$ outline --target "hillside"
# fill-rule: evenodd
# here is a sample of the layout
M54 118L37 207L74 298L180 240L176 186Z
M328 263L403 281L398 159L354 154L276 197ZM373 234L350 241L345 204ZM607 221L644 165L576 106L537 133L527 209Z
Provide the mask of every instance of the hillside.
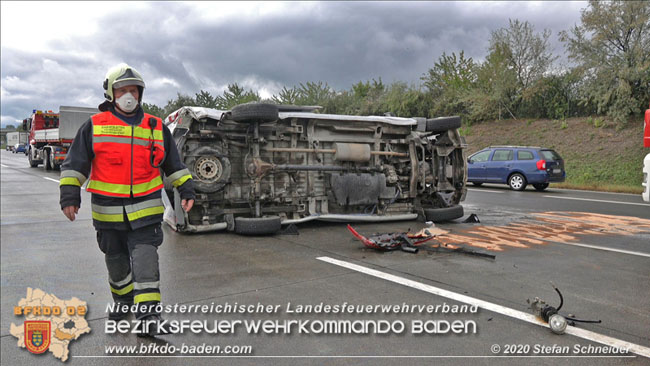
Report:
M572 118L564 121L552 120L506 120L478 123L461 129L461 133L466 136L468 144L468 155L490 145L519 145L548 147L557 151L565 160L567 179L565 183L551 185L558 187L633 193L641 193L643 159L650 149L643 149L643 121L630 122L626 128L617 130L611 122L604 121L600 118Z

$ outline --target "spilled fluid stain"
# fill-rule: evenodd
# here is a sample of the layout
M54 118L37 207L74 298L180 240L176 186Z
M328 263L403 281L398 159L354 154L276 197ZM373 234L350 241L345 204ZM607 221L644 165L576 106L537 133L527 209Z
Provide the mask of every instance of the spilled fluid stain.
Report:
M545 212L532 214L531 218L515 222L502 226L476 226L462 230L457 233L445 233L435 238L442 244L449 247L457 247L453 244L462 244L494 251L502 251L507 248L528 248L535 245L543 245L553 242L571 243L579 241L577 236L582 235L602 236L609 235L618 235L629 236L637 234L650 233L650 220L626 216L617 216L579 212Z

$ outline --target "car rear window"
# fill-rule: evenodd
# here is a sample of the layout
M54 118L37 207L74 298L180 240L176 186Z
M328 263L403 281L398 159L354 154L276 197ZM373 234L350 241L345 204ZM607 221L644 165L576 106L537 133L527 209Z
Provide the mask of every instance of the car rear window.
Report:
M534 158L534 156L532 152L530 151L518 151L517 154L517 159L520 160L533 160Z
M549 160L553 161L560 160L562 159L558 153L557 153L553 150L541 150L540 153L544 159L545 160Z
M492 161L506 161L513 160L513 156L514 156L513 150L496 150L493 156Z

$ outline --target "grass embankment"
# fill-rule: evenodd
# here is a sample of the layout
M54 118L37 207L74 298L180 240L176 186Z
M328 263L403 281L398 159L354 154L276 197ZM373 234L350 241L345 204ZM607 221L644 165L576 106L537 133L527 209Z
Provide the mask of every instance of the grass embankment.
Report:
M564 158L567 177L565 183L553 184L550 187L617 192L640 194L643 190L641 184L643 177L642 169L644 157L650 150L643 148L643 120L631 121L624 129L617 129L613 123L606 121L601 117L595 118L588 117L563 120L505 120L479 123L468 127L462 127L461 133L465 135L468 143L468 155L490 145L507 145L540 146L554 149Z

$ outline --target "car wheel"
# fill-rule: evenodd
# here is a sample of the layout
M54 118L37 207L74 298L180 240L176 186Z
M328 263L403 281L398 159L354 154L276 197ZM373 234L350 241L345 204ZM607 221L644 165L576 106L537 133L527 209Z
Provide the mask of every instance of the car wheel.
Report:
M431 119L427 119L426 124L426 132L444 132L448 130L460 128L461 126L461 120L459 116L452 116L450 117L442 117Z
M516 191L521 191L525 189L527 184L526 180L524 176L518 173L514 173L516 174L511 175L509 179L508 180L508 184L510 188Z
M482 182L473 182L471 183L475 186L480 186L484 183Z
M231 119L237 122L268 122L277 120L279 116L278 108L275 104L257 103L252 103L248 104L243 104L233 107L231 111Z
M235 217L235 232L244 235L265 235L277 233L281 228L281 220L279 216L270 216L268 217L255 218L239 217Z
M52 168L50 158L51 152L48 150L46 150L45 155L46 155L44 159L45 170L50 171L48 170L52 170Z
M533 184L533 187L538 191L544 191L549 185L549 183L543 183L541 184Z
M425 217L427 221L438 222L442 222L457 219L464 215L464 211L462 205L455 205L450 207L444 208L424 208Z

